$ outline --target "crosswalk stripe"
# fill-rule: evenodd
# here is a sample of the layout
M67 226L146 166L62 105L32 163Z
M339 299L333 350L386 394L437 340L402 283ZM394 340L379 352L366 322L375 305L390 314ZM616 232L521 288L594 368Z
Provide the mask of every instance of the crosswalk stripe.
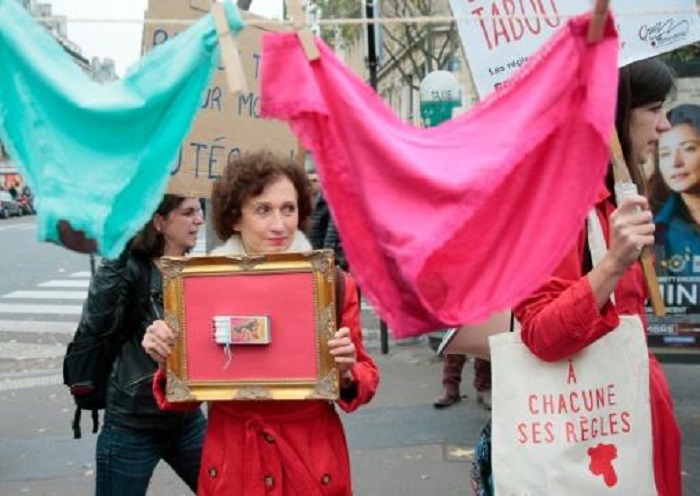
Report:
M90 271L82 271L80 272L76 272L70 275L70 277L75 278L90 278L91 276L92 275Z
M0 320L0 332L11 333L40 333L63 334L72 334L75 330L77 326L77 322L53 321L39 321L17 320Z
M59 344L49 344L7 343L0 343L0 359L11 360L45 359L52 358L64 357L66 349L65 345Z
M89 287L90 281L86 280L51 280L38 284L39 287L64 288L82 288L86 289Z
M0 379L0 392L4 391L8 391L38 387L62 384L63 380L61 374L54 374L48 375L30 377L6 378Z
M0 231L9 230L21 230L19 229L25 230L32 229L36 227L36 224L32 222L30 223L25 222L25 223L14 224L6 225L0 225Z
M20 291L15 291L5 295L1 298L16 299L35 299L42 300L40 299L63 300L84 300L87 296L87 291L26 291L22 290Z
M0 314L45 314L68 315L80 315L82 311L82 305L66 305L34 304L0 304Z

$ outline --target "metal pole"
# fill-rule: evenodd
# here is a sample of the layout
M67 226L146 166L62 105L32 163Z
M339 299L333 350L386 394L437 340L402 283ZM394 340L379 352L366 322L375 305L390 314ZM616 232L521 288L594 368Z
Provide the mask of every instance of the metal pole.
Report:
M376 91L378 87L377 70L378 64L376 50L376 39L375 24L371 21L375 18L374 0L366 0L366 18L370 21L367 25L367 47L368 51L367 58L367 64L369 72L370 82L371 87Z
M380 320L380 337L381 353L385 355L388 354L389 350L388 335L388 331L387 324L382 320Z
M374 0L366 0L365 7L365 14L368 21L367 26L367 57L366 61L369 73L369 81L371 86L376 92L378 87L378 80L377 71L378 65L376 49L376 38L375 25L372 21L374 20L375 16ZM389 350L388 331L386 323L380 319L380 345L382 354L388 354Z

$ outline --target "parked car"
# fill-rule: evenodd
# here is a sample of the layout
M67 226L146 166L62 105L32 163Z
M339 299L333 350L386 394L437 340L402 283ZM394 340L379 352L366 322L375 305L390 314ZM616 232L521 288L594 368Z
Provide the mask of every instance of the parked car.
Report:
M18 195L17 200L20 206L23 215L31 215L35 214L35 210L33 206L32 196L23 193L23 194Z
M14 200L9 192L4 191L0 191L0 218L7 218L11 216L20 216L23 214L22 209L20 203Z

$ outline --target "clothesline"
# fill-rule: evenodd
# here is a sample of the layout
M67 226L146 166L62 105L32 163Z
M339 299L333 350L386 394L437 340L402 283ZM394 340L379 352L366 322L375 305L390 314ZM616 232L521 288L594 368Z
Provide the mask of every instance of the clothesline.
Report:
M378 24L384 25L399 24L430 24L449 23L457 21L478 22L492 20L550 20L555 17L566 20L580 14L565 14L553 13L548 15L499 15L458 17L450 15L444 16L427 16L392 18L376 18L372 19L356 18L319 19L312 21L312 25L331 26ZM127 19L87 18L67 18L63 16L52 16L35 19L39 22L47 23L61 21L76 23L145 24L155 24L190 25L196 23L199 19L175 19L161 18ZM617 18L643 15L648 16L682 15L693 13L697 13L700 9L652 11L647 12L631 11L615 11L614 13ZM265 27L276 27L285 26L292 27L292 21L288 20L283 21L270 19L247 19L247 24L252 26Z

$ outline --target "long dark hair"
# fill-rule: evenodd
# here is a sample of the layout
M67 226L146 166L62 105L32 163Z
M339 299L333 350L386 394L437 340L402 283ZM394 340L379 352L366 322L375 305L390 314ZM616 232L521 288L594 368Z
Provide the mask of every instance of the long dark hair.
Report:
M162 257L164 253L165 243L164 235L156 230L153 224L153 217L157 214L165 217L180 206L187 198L179 195L165 194L162 200L151 218L129 243L129 249L135 254L147 259Z
M659 58L651 58L632 63L620 69L619 75L618 94L616 114L616 129L621 142L623 153L629 167L632 178L640 187L644 195L646 182L641 170L636 164L631 163L631 146L630 125L632 109L656 102L664 102L675 87L675 77L671 68Z

